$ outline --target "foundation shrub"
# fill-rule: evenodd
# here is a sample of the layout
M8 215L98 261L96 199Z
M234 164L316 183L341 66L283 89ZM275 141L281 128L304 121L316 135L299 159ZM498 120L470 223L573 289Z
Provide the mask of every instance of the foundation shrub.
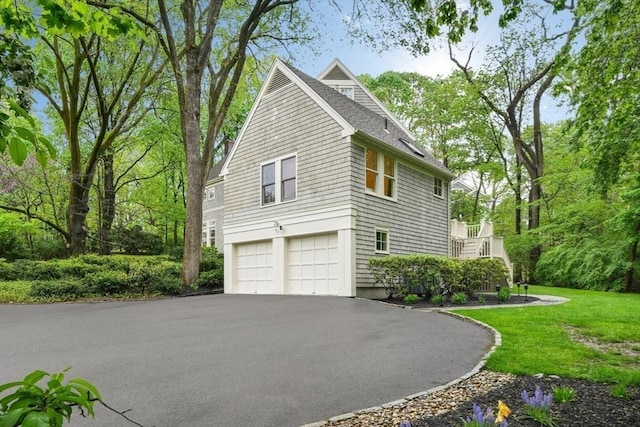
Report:
M155 281L150 284L147 291L150 293L165 295L178 295L182 293L182 283L179 278L171 277L163 277L160 279Z
M403 297L411 293L417 294L429 299L436 295L440 295L444 297L459 293L471 296L488 280L492 283L505 285L508 277L508 271L500 259L459 260L442 256L428 255L403 255L369 259L368 265L376 284L382 286L389 298L398 297Z

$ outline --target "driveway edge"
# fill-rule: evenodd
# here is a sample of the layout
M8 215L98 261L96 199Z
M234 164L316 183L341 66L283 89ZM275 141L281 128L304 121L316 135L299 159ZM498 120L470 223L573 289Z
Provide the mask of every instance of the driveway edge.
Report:
M487 360L491 355L502 343L502 338L500 333L494 328L483 322L463 316L459 314L439 309L439 313L457 318L464 321L477 324L492 333L494 338L493 344L486 354L481 359L471 370L462 376L442 385L390 402L376 406L352 412L346 413L332 417L327 420L306 424L300 427L321 427L331 422L336 422L345 421L360 415L377 411L405 404L409 401L416 399L425 397L436 392L446 389L477 374L485 365Z

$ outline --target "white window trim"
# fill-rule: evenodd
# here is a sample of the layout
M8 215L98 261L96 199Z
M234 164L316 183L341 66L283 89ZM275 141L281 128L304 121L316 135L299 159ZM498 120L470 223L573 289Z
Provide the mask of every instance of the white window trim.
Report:
M364 164L365 182L365 193L372 195L391 201L397 201L398 188L398 161L394 158L385 154L379 150L375 149L365 148ZM366 150L376 151L377 155L377 166L376 187L379 191L374 191L368 188L366 184L366 175L367 171L366 162ZM389 197L384 194L384 159L386 156L394 161L394 183L393 196Z
M209 188L208 191L207 196L208 200L215 200L216 196L215 188Z
M267 207L296 201L298 194L298 160L297 151L277 158L266 161L261 163L259 169L260 179L259 177L260 205L262 207ZM296 166L295 175L295 198L288 200L282 200L282 175L281 164L282 160L288 159L295 156L295 168ZM275 163L275 200L273 203L265 204L263 202L262 175L262 167L271 163Z
M202 233L206 236L204 242L201 242L203 247L208 247L215 246L215 238L216 224L216 220L210 220L208 221L203 221L202 226ZM213 229L214 237L213 242L211 242L211 232Z
M374 249L376 254L390 254L390 234L389 229L380 227L375 227L374 238ZM378 241L377 236L379 232L381 233L385 233L386 235L386 251L378 250Z
M437 198L444 199L444 193L445 195L444 188L444 179L433 176L433 196ZM436 180L440 180L440 189L442 194L438 195L436 192Z

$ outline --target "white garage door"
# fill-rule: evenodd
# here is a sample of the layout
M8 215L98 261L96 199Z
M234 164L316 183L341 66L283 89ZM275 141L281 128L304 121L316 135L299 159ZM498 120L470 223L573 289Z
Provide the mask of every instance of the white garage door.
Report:
M273 293L274 281L273 252L272 241L266 241L262 242L256 242L237 245L236 252L236 263L237 279L235 292L239 293L262 294L266 294Z
M338 295L338 254L337 233L322 234L288 239L288 284L287 291L291 294L316 295Z

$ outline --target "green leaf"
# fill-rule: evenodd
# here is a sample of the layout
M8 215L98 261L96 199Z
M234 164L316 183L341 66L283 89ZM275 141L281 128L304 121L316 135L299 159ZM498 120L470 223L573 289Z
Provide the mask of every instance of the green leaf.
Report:
M24 415L31 410L28 408L19 408L21 409L12 410L8 411L5 415L0 416L0 427L12 427L20 425L20 421Z
M4 152L6 149L6 140L1 134L0 137L0 153L4 153Z
M87 390L88 391L96 398L100 401L102 401L102 398L99 391L98 390L94 385L84 379L80 378L76 378L69 381L69 385L77 385Z
M14 382L3 384L0 385L0 393L10 388L16 387L18 386L22 386L26 384L24 381L16 381L18 382Z
M50 427L50 419L48 414L43 412L30 412L24 419L22 423L22 427Z
M15 127L14 129L17 134L22 138L29 141L34 143L36 142L36 138L34 134L30 130L23 127Z
M35 370L24 378L24 383L34 384L38 383L40 380L46 376L49 376L49 373L46 372L41 370Z
M9 152L11 157L13 161L16 165L21 166L24 162L27 156L27 148L23 141L13 137L9 144Z
M45 168L47 166L48 162L48 157L46 151L42 150L37 150L36 153L36 159L41 166L41 167Z
M35 125L35 121L31 115L24 109L12 99L7 99L7 101L9 105L11 110L12 110L20 116L24 118L29 121L29 123L33 126Z
M57 152L55 148L48 139L42 136L38 136L38 141L46 147L49 153L52 158L56 158Z

